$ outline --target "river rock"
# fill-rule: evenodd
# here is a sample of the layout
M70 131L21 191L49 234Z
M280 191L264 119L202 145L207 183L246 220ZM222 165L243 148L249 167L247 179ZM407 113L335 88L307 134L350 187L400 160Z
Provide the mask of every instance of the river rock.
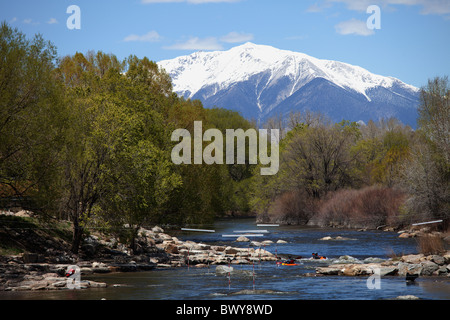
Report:
M203 251L210 250L212 246L200 243L199 244L195 244L191 246L191 249L194 250Z
M435 274L438 275L444 275L448 273L448 266L439 266L438 270L435 271Z
M422 265L418 263L419 264L415 264L409 263L400 262L397 264L398 274L400 276L405 276L408 274L421 274L422 272Z
M236 248L228 247L225 249L225 253L228 254L234 255L238 253L238 250Z
M380 275L381 277L386 276L392 275L396 275L398 271L397 267L393 266L381 266L379 269Z
M382 266L377 263L370 263L368 264L335 264L327 266L321 267L316 268L316 274L327 275L332 275L355 276L369 276L373 274L378 271L380 276L393 275L397 273L397 267L393 266Z
M237 238L236 241L239 242L247 242L251 241L246 237L244 236L241 236Z
M167 244L169 245L165 246L165 251L170 254L177 254L179 253L178 246L177 246L174 244Z
M107 273L111 272L108 265L104 263L100 262L93 262L92 265L92 269L94 273Z
M424 256L423 254L415 254L417 255L412 254L410 255L406 255L401 257L401 261L406 263L413 264L418 264L423 260Z
M326 241L342 241L355 240L357 239L343 237L341 236L334 237L334 238L330 236L326 236L324 237L319 239L319 240Z
M450 251L447 251L443 256L444 260L444 264L450 264Z
M414 238L418 236L419 234L418 232L414 232L400 231L402 232L398 232L400 233L399 238Z
M343 275L352 276L362 276L371 275L373 274L375 269L379 269L379 265L375 264L348 264L350 265L345 265L343 269L342 268L342 273Z
M363 263L367 264L368 263L384 263L385 261L385 259L374 257L369 257L365 259L364 258Z
M337 264L357 264L357 263L361 264L362 262L356 258L355 258L351 256L345 255L340 257L332 263Z
M229 263L229 262L228 258L224 255L221 255L213 257L213 262L210 264L217 265L224 265Z
M419 300L419 298L413 295L406 295L404 296L399 296L394 299L398 300Z
M220 265L216 267L215 272L219 274L226 274L230 273L234 271L234 268L230 266Z
M151 231L154 233L164 233L164 231L161 227L157 226L153 227Z
M266 250L259 248L255 250L254 253L256 256L261 258L261 260L266 261L271 261L276 260L275 255L270 252Z
M217 252L221 252L225 251L225 247L223 246L218 246L214 245L216 246L211 246L211 249Z
M41 275L28 275L21 281L13 283L13 282L8 283L9 286L4 290L9 291L20 291L31 290L35 291L40 290L54 290L69 289L68 285L68 279L64 277L59 276L55 273L49 273ZM106 283L91 281L82 281L78 283L74 283L76 289L99 288L103 288L107 286Z
M316 268L316 272L317 274L326 275L337 275L341 274L344 267L344 265L338 264L334 265L332 265L324 267L318 267Z
M277 294L275 295L284 294L288 294L291 292L277 291L276 291L268 289L252 289L254 290L249 289L245 289L235 292L231 293L231 295L260 295Z
M88 287L93 288L106 288L107 286L107 284L102 282L88 281Z
M142 236L143 237L151 238L155 237L155 233L156 234L154 231L146 229L141 227L138 231L138 235ZM161 232L163 232L162 230Z
M433 262L436 263L436 264L441 266L445 264L445 258L443 256L437 255L429 255L431 256L427 256L427 258L428 260Z
M158 233L157 236L159 239L164 241L165 240L172 240L172 237L170 235L163 233Z
M194 266L196 267L194 268L206 268L209 266L206 264L198 264Z
M234 264L248 264L248 260L247 260L243 258L238 258L234 260L233 259L231 263Z
M421 275L429 276L433 275L433 273L439 269L439 266L435 263L431 261L424 261L421 263L422 269Z

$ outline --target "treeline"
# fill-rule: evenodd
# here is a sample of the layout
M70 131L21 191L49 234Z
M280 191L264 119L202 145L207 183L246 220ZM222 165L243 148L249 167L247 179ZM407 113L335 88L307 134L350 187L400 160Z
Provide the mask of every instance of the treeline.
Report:
M20 31L2 23L0 31L0 209L16 206L31 210L43 219L71 220L73 228L72 252L77 253L84 235L92 228L117 236L133 248L139 227L157 224L188 225L206 223L226 214L241 213L258 214L258 219L297 224L315 224L323 226L364 226L395 225L436 218L448 220L450 210L449 167L449 85L447 77L432 79L421 93L419 128L415 131L393 119L361 125L347 121L332 123L323 116L309 113L294 114L286 121L271 119L266 127L281 129L279 173L272 176L261 175L258 165L241 164L213 165L175 165L171 160L171 151L178 142L170 141L174 129L186 129L193 133L194 121L202 121L203 131L209 128L246 130L257 126L234 112L222 109L205 109L199 101L186 100L173 93L170 76L150 59L132 56L120 61L115 55L98 52L77 53L71 56L58 57L55 47L38 35L29 40Z
M2 23L0 34L0 208L19 206L33 211L42 218L70 220L73 224L73 241L71 250L76 253L86 232L92 227L113 234L134 247L134 240L140 227L160 223L183 225L209 222L225 213L250 211L247 194L252 165L174 165L171 160L171 152L175 142L170 141L172 132L178 128L193 130L194 121L202 121L204 129L253 128L252 124L236 113L221 109L206 110L199 101L184 100L172 92L171 78L152 61L131 56L122 61L114 55L101 52L76 53L72 56L58 57L55 47L38 35L29 40L19 31Z
M256 186L252 206L259 214L260 220L284 223L366 228L375 228L381 226L392 226L397 227L415 222L443 219L442 227L447 228L450 214L450 190L449 186L450 170L450 107L449 103L450 89L448 77L429 80L427 86L421 89L418 128L414 130L393 118L365 124L344 121L334 124L321 115L309 113L293 114L285 122L280 118L269 120L269 127L279 127L285 134L280 146L280 171L276 177L255 177Z

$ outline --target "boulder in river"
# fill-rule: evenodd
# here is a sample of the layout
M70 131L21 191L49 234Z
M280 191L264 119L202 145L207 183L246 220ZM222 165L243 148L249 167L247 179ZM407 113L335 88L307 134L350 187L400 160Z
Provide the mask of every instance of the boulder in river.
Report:
M233 272L234 268L230 266L220 265L218 265L215 270L217 274L227 274Z
M326 241L343 241L356 240L358 239L344 237L340 236L337 236L333 238L334 237L329 236L325 236L325 237L319 239L319 240Z
M424 256L423 254L411 255L407 255L403 256L399 259L392 259L380 262L373 262L367 263L366 260L371 261L367 259L363 262L349 256L343 256L336 260L331 265L318 267L316 269L316 273L322 275L335 275L358 276L371 275L376 269L380 276L395 275L404 277L408 274L414 274L422 276L443 276L450 274L450 270L446 258L449 253L448 251L441 256L429 255L431 256Z

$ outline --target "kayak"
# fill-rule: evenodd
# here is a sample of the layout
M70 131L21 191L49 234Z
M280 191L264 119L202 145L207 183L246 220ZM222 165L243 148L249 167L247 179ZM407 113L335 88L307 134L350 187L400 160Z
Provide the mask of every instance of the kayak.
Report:
M279 265L288 266L295 266L299 264L294 263L276 262L278 263L275 264Z

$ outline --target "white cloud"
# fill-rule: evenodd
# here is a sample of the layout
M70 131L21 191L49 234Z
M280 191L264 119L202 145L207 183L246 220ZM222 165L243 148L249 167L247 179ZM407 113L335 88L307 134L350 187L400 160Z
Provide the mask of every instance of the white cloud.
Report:
M327 0L327 2L332 3L345 3L347 7L349 10L362 11L366 11L367 7L373 4L379 5L383 0L333 0Z
M323 10L328 8L331 7L332 4L328 2L326 2L319 4L320 3L315 3L308 7L306 11L307 12L311 12L315 13L318 12L322 12Z
M141 0L141 3L145 4L154 3L171 3L180 2L184 2L184 0Z
M142 0L140 1L144 4L159 3L179 3L184 2L194 4L214 3L229 3L238 2L242 0Z
M368 22L355 19L351 19L351 20L341 22L335 26L337 33L344 35L352 35L350 34L365 36L373 35L374 31L368 28L367 27L367 23Z
M23 23L26 24L34 26L40 25L40 22L35 21L30 18L27 18L23 20Z
M423 8L421 12L423 14L436 14L443 15L450 14L450 1L441 0L443 1L436 0L432 0L430 1L421 1L419 2L423 2Z
M130 42L134 41L143 42L156 42L160 40L161 38L161 36L155 31L149 31L149 32L143 35L139 35L133 34L129 35L126 37L124 39L125 42Z
M165 47L165 49L176 50L223 50L223 46L222 43L239 43L251 41L254 37L253 34L247 33L231 32L219 38L215 37L208 37L204 38L194 37L189 38L187 41L177 43L171 46Z
M361 12L366 10L368 6L373 5L378 5L385 8L389 7L391 5L422 6L421 14L430 14L445 15L450 14L450 1L446 0L325 0L329 3L338 3L345 3L348 9L352 10L361 11Z
M58 22L56 18L50 18L49 21L46 22L49 24L57 24Z
M221 50L223 49L222 45L218 42L217 38L213 37L209 37L201 39L197 37L193 37L184 42L175 44L171 46L167 47L164 48L166 49L177 50Z
M229 43L238 43L247 42L253 40L254 38L253 34L241 33L235 32L231 32L226 35L221 37L220 39L222 42Z

